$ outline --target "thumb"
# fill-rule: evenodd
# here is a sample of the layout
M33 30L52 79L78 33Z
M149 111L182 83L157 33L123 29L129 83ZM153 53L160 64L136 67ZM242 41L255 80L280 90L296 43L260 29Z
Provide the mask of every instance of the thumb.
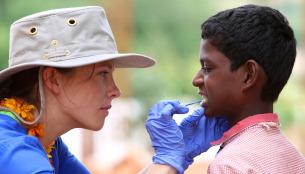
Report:
M189 112L189 108L185 106L178 101L176 102L170 102L170 103L175 109L175 114L184 114L188 112Z
M217 118L217 123L216 123L222 132L223 132L229 129L228 119L227 121L226 117L222 116Z
M197 125L202 116L203 116L204 110L205 109L201 108L196 110L193 113L187 117L183 119L180 125L180 126L185 127Z

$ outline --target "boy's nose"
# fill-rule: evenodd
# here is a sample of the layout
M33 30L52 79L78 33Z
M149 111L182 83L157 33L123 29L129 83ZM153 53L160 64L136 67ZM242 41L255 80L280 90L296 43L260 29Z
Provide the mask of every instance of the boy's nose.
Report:
M198 87L204 83L203 80L203 74L202 76L201 71L198 71L196 75L194 77L192 82L193 86Z

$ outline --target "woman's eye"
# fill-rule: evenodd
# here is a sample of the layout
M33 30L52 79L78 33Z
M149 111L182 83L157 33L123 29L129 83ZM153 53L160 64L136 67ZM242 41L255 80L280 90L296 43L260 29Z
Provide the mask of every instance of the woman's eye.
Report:
M103 77L105 77L111 72L107 71L103 71L99 74Z

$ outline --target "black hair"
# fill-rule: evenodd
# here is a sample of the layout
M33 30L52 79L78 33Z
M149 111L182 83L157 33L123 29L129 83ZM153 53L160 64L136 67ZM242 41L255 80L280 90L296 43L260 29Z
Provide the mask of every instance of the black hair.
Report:
M267 80L262 89L261 97L263 101L276 101L281 91L287 82L293 69L296 55L296 42L293 31L290 26L286 18L278 11L269 7L253 5L246 5L239 7L223 11L211 17L201 25L202 32L201 37L207 40L227 57L230 59L232 71L236 70L248 60L253 59L263 68L267 78Z
M27 102L38 105L39 104L38 77L39 68L31 68L33 69L26 70L15 74L10 77L4 81L0 84L1 88L0 89L0 99L15 97L26 100Z

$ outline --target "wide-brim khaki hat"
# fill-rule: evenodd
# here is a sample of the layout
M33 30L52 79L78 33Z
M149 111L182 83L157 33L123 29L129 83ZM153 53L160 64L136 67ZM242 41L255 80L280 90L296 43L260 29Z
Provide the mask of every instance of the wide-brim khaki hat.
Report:
M6 79L12 75L21 71L32 68L42 66L46 66L62 68L70 68L88 65L110 60L114 63L115 67L120 68L140 68L149 67L155 64L154 59L144 55L132 53L128 53L122 54L118 53L115 41L105 13L102 7L94 6L70 8L51 10L34 14L20 19L16 21L11 25L10 34L9 67L0 72L0 82Z

